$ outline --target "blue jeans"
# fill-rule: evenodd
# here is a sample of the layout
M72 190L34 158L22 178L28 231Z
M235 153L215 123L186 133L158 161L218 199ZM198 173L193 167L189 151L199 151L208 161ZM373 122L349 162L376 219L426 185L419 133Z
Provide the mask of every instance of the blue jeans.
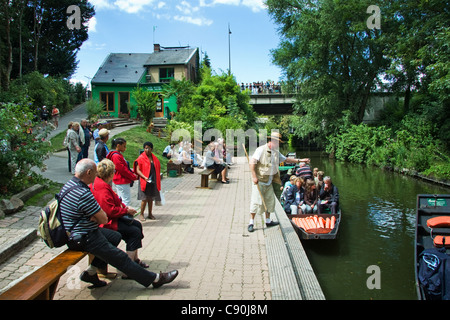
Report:
M104 268L105 264L109 264L122 272L142 285L146 287L150 286L156 278L156 274L145 269L135 262L131 260L125 252L116 247L122 238L119 232L113 230L102 228L98 228L98 229L86 235L81 245L81 248L77 248L77 250L84 251L94 255L95 257L91 264L95 267L100 268ZM71 248L71 244L69 242L69 248Z

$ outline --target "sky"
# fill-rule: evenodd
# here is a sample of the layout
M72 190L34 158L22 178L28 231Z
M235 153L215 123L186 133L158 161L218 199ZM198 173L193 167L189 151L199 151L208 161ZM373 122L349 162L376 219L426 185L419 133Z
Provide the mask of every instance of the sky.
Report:
M89 38L82 46L77 56L78 68L71 80L88 84L109 53L153 53L153 43L159 43L162 47L185 46L197 47L210 58L213 71L217 73L228 72L229 64L229 38L231 51L231 71L238 83L243 83L272 80L276 82L281 80L281 69L272 63L270 51L278 46L279 38L277 27L271 19L262 0L185 0L181 1L169 0L90 0L96 11L95 17L89 23ZM229 37L228 28L232 31Z

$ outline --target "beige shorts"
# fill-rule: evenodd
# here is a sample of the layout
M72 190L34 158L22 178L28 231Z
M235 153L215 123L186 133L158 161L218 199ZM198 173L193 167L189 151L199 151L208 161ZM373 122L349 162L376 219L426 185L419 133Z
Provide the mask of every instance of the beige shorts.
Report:
M259 185L261 193L264 199L265 204L267 208L267 212L271 213L275 211L275 195L274 190L272 185ZM252 187L252 191L250 209L250 213L262 214L266 212L265 208L260 195L257 185L253 184Z

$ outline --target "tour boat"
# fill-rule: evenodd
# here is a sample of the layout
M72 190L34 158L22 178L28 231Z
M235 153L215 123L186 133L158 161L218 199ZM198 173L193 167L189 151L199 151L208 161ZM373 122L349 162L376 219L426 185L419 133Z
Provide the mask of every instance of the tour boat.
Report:
M328 239L335 239L337 238L342 215L341 213L341 209L339 209L336 214L327 213L315 214L287 214L290 220L300 239L305 240ZM328 226L326 223L328 218L333 225Z
M445 267L446 262L448 271L435 276L439 277L444 276L440 281L450 283L450 195L446 194L430 195L432 194L420 194L417 196L416 217L415 246L415 278L417 294L419 300L439 300L443 298L433 293L426 284L430 279L429 275L433 273L437 274L441 265ZM446 292L450 292L450 289Z

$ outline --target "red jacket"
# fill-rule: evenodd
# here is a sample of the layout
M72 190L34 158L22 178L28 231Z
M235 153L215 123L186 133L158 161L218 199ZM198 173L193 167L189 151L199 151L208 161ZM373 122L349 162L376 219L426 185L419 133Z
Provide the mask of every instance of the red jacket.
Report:
M107 158L111 160L115 165L115 173L113 179L113 183L117 185L124 184L129 184L133 181L137 180L137 176L131 171L128 164L123 156L120 152L114 150L108 153Z
M133 169L136 173L137 175L137 165L139 165L140 170L143 174L144 176L149 177L151 168L151 164L147 156L144 151L136 160L134 163ZM152 160L155 167L156 175L156 182L157 190L161 192L161 181L160 170L161 166L159 161L157 157L152 153ZM147 186L146 180L140 178L140 182L141 190L145 192L146 184Z
M118 218L119 218L127 214L127 209L121 200L113 190L111 186L96 176L94 183L90 185L91 190L95 198L99 204L102 210L107 214L108 218L108 223L100 226L106 228L118 231L117 230L118 226Z

